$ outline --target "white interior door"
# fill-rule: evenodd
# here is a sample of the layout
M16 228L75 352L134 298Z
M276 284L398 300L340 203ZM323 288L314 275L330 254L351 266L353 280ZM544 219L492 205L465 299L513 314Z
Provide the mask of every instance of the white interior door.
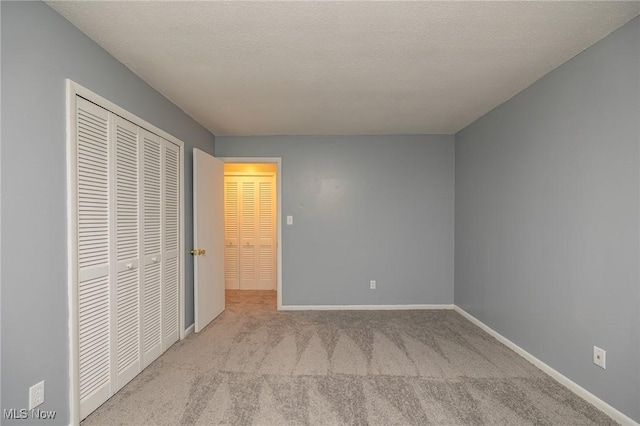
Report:
M115 207L116 235L115 241L116 257L115 289L116 293L116 378L114 391L121 388L140 372L142 358L140 348L141 324L140 305L140 277L139 204L139 129L137 125L116 116L115 149Z
M199 332L225 309L224 245L224 166L222 161L198 149L194 149L193 158L193 185L194 225L194 283L195 331Z
M240 246L240 289L253 290L274 290L276 285L275 250L275 219L274 178L270 176L252 176L242 178L241 193Z
M257 285L260 289L271 290L276 290L276 212L275 187L275 180L272 175L271 177L266 177L258 178L256 183L258 196L257 203L257 211L256 220L257 224L256 243L257 247L256 256L258 267L256 277Z
M162 266L164 262L162 255L162 174L162 138L148 131L142 131L142 183L141 187L142 195L142 226L143 234L142 249L143 253L141 266L142 272L142 347L143 367L147 366L162 354Z
M110 116L109 112L83 99L77 99L76 126L77 185L74 189L77 199L77 263L78 285L77 289L78 357L80 415L84 418L112 395L112 364L110 352L110 345L112 334L112 289L110 285L110 212L111 206L109 185L110 131Z
M256 290L274 290L276 286L276 266L275 245L276 215L275 184L274 176L253 175L247 176L239 176L227 175L225 179L225 280L227 289Z
M180 151L178 146L165 140L163 161L164 165L163 208L163 225L164 229L163 250L163 272L164 282L162 299L163 303L163 352L179 339L179 287L180 259L179 255L180 233L180 190L179 183L181 170Z

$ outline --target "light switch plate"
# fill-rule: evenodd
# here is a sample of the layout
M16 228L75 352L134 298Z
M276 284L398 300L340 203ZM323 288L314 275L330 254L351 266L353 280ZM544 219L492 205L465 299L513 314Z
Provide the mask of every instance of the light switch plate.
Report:
M287 225L293 225L293 216L289 215L287 217Z

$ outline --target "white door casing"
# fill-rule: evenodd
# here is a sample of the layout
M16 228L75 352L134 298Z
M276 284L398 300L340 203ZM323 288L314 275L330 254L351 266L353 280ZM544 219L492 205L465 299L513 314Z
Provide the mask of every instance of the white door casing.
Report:
M194 237L194 295L195 321L195 331L199 332L225 309L224 245L224 165L222 161L198 149L194 149L193 156L193 173Z

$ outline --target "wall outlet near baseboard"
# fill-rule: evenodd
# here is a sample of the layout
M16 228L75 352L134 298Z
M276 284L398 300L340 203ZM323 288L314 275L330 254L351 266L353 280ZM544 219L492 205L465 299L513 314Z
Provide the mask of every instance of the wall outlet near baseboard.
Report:
M375 290L376 288L376 280L370 280L370 289Z
M606 369L606 351L594 345L593 350L593 362L597 365L604 369Z
M34 385L29 388L29 410L33 409L38 406L44 402L44 380Z

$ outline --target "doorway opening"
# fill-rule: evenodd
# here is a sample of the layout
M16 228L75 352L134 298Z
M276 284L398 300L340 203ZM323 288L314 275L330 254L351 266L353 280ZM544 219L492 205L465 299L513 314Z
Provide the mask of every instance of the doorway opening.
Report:
M225 286L227 293L246 290L277 293L277 307L281 306L280 287L281 283L279 238L281 234L279 228L279 159L260 159L259 163L252 159L225 159L224 172L224 242Z

